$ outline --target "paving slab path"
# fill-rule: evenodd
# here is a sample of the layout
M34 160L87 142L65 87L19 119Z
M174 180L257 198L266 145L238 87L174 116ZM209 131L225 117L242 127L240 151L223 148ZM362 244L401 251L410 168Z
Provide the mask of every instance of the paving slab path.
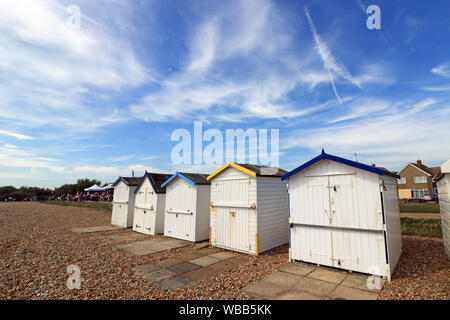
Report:
M297 262L289 264L280 270L245 288L244 292L258 299L305 300L376 300L386 280L377 278L374 280L380 283L374 290L372 285L368 287L372 282L368 280L370 276L357 273L351 273L336 269L306 263Z
M109 235L101 236L96 237L107 243L112 244L118 244L123 242L144 240L149 238L149 236L131 231L127 231L125 232L117 233Z
M137 266L133 269L136 275L145 277L164 289L173 290L185 287L201 280L216 276L224 272L237 268L241 265L247 263L246 259L234 253L220 250L215 248L203 248L200 246L197 250L178 256L158 261L153 264L149 264Z
M164 238L157 238L135 242L127 244L119 245L115 246L118 248L133 254L133 255L140 256L148 255L154 253L167 250L170 250L190 245L192 243L190 242L172 238L162 237Z
M109 231L117 230L126 229L122 227L109 225L110 226L97 226L91 227L77 228L73 228L72 231L76 233L91 233Z

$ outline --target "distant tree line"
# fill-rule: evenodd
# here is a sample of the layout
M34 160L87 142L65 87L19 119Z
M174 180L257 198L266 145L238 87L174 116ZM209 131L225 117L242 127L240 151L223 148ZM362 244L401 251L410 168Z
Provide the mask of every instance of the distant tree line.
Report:
M101 181L97 180L85 179L79 179L76 184L66 184L59 187L54 190L48 188L30 187L24 187L16 188L13 186L8 186L0 187L0 201L4 201L4 199L12 198L17 201L32 200L33 198L37 200L46 200L52 196L56 197L65 195L69 194L74 195L79 192L83 192L85 189L90 187L95 184L102 186Z

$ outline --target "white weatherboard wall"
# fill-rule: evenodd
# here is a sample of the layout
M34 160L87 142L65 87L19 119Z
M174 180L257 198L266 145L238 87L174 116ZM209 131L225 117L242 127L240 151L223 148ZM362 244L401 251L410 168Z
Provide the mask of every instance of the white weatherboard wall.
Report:
M134 211L135 201L135 196L134 192L137 186L127 186L123 181L119 181L114 188L113 206L112 217L112 225L120 226L129 228L133 226Z
M281 177L253 177L233 167L229 167L211 179L211 245L214 246L255 255L263 252L288 242L288 203L286 182L281 181Z
M165 212L164 235L167 236L189 241L196 242L208 239L209 235L209 209L210 189L210 185L193 185L181 178L177 177L166 186L166 199Z
M401 254L402 244L396 178L388 176L384 176L327 159L320 161L289 178L291 238L290 259L308 262L387 277L389 280Z
M450 187L450 160L441 166L442 175L437 182L440 210L441 219L444 242L444 248L447 255L450 259L450 199L449 195Z
M133 227L134 231L149 235L154 235L157 233L163 233L164 231L165 194L161 193L157 194L154 190L147 177L145 178L136 193Z

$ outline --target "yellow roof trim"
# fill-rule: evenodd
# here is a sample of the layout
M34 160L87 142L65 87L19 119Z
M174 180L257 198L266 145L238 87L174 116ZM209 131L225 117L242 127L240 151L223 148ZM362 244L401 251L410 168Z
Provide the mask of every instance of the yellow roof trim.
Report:
M233 163L227 163L210 175L207 178L208 181L226 169L231 166L232 167L238 170L255 178L256 178L256 173L237 164Z

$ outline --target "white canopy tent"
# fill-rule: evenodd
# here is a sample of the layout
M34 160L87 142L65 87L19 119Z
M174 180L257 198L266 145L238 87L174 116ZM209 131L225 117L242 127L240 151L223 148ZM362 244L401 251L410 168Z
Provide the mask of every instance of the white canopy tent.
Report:
M94 185L89 188L87 188L83 191L92 192L102 192L106 191L105 189L97 185Z

